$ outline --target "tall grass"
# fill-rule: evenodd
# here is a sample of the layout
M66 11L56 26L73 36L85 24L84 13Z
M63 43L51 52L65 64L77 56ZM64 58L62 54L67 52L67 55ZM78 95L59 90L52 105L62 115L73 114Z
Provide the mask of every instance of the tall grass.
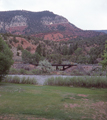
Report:
M35 78L31 78L27 77L29 78L23 77L21 78L17 76L11 77L13 76L6 76L4 80L2 82L14 83L21 84L37 84L37 80Z
M62 77L58 77L54 78L54 77L47 79L47 82L46 80L45 85L58 86L68 86L81 87L85 87L90 88L88 87L103 88L107 88L107 78L103 77L97 77L91 76L93 77L71 77L73 78L69 77L64 78Z

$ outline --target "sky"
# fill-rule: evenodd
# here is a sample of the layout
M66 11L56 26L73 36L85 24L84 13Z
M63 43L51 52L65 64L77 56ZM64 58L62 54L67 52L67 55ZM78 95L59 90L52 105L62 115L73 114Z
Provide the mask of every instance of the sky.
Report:
M107 0L0 0L0 11L21 10L26 10L36 12L38 12L46 10L50 11L54 13L62 16L66 18L69 22L73 24L79 28L85 30L107 30Z

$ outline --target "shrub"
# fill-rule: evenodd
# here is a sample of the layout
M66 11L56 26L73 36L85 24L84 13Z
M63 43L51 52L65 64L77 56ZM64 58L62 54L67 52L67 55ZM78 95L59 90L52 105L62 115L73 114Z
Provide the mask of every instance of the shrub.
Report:
M10 68L9 73L10 74L18 74L19 72L20 71L14 68Z
M36 75L42 74L42 71L38 69L34 69L33 71L32 69L32 73Z
M54 70L53 69L52 65L47 61L49 60L44 60L39 62L39 66L43 73L49 73Z
M19 72L21 74L27 74L27 71L24 69L20 69Z

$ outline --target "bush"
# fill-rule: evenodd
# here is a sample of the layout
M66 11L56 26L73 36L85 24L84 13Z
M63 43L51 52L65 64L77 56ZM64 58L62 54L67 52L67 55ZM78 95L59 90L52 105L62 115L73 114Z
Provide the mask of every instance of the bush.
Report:
M39 67L42 71L44 73L49 73L54 70L53 69L52 65L47 61L49 60L44 60L39 62Z
M19 72L21 74L27 74L27 71L24 69L20 69Z
M14 68L10 68L9 73L10 74L18 74L19 72L20 71Z
M32 69L32 73L36 75L42 74L42 71L38 69L34 69L33 71Z

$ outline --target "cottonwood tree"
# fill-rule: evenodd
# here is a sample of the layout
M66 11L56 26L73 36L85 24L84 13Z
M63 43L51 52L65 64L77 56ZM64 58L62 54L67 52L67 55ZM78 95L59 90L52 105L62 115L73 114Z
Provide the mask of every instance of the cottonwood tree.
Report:
M0 36L0 81L2 81L2 80L6 74L8 74L10 68L13 63L12 57L13 55L10 49L6 43L5 44L5 40L4 42Z

